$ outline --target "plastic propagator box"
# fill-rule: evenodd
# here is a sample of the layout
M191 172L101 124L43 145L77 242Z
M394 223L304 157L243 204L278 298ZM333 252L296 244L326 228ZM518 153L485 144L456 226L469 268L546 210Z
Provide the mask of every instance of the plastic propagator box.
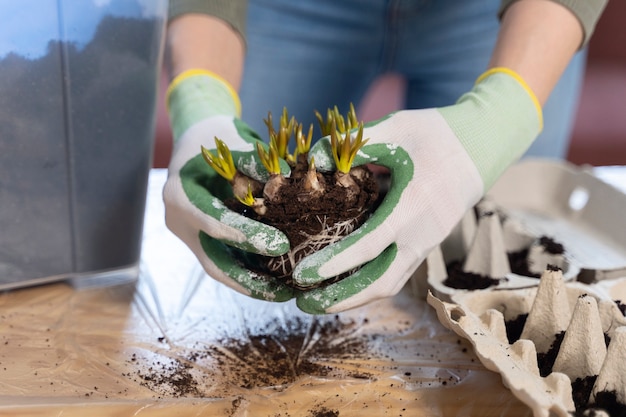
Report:
M0 3L0 14L22 23L0 26L0 37L11 41L0 44L0 219L0 290L59 280L74 279L78 283L107 283L137 278L148 176L151 165L158 79L168 4L166 0L113 2L48 0L25 0Z

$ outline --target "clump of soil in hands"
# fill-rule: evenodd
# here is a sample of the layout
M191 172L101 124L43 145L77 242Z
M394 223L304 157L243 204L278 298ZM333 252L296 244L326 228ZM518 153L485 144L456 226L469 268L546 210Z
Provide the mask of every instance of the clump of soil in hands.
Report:
M315 166L315 161L308 157L313 131L313 125L305 133L302 126L284 110L279 120L278 129L274 127L271 112L265 121L269 135L269 149L259 145L257 149L260 158L270 174L269 181L261 183L235 170L229 151L223 143L216 137L217 157L203 147L202 151L206 162L218 172L224 171L228 174L223 176L231 182L234 198L226 200L225 204L232 210L258 221L275 227L285 233L290 242L290 252L278 257L267 257L241 253L240 258L248 268L279 279L295 288L300 288L292 279L292 272L301 259L341 239L362 225L373 211L379 196L378 184L372 172L365 166L351 167L358 150L369 140L363 138L363 123L358 122L352 105L345 119L336 108L328 109L325 119L320 113L316 114L323 136L330 136L333 156L337 169L333 172L319 172ZM286 161L292 171L288 177L280 173L279 159ZM295 153L289 153L289 141L295 141ZM325 285L339 280L348 273L325 282ZM230 166L224 169L224 161L230 161Z

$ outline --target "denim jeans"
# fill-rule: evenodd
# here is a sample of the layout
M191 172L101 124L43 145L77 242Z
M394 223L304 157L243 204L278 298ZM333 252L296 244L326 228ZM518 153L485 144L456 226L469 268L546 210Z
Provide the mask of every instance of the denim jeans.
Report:
M244 120L263 137L267 136L263 120L270 111L276 121L284 106L306 127L315 121L314 110L325 113L326 109L336 105L344 115L350 103L358 105L372 82L384 73L399 73L406 81L405 107L411 109L437 107L453 104L463 93L469 91L477 78L486 68L499 28L497 13L499 0L249 0L247 57L241 93ZM545 129L526 154L560 158L566 153L584 68L584 53L579 53L569 66L544 108Z

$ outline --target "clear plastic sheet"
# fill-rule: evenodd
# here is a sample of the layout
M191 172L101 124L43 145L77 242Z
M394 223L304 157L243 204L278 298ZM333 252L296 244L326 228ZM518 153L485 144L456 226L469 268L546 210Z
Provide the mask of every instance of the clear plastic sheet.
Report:
M293 303L268 303L247 298L210 279L197 265L192 253L164 227L161 189L166 176L164 169L151 172L140 279L136 284L99 288L76 289L62 283L7 292L0 294L0 415L124 416L311 416L531 416L532 412L503 386L499 375L484 368L472 351L470 343L441 326L433 309L424 301L425 291L409 284L398 296L338 315L311 316L299 311Z

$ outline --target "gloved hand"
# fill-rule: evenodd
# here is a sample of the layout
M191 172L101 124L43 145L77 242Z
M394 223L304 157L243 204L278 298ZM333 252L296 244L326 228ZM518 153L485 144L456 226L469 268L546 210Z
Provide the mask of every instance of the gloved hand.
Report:
M295 269L293 277L299 285L313 285L363 265L356 273L328 286L317 288L299 295L297 303L302 310L313 313L336 312L356 307L377 299L397 294L431 250L445 239L467 210L477 203L484 193L508 166L521 156L542 129L542 110L534 94L522 79L510 69L496 68L483 74L470 92L462 96L455 105L436 109L399 111L366 126L363 136L369 140L356 157L355 164L373 163L387 167L391 170L391 186L383 202L363 226L342 240L304 259ZM335 169L328 138L322 138L310 152L319 170Z
M239 170L256 180L267 180L268 174L258 158L255 143L259 140L258 135L239 119L240 107L238 95L227 82L214 74L204 70L190 70L173 79L167 94L168 109L175 143L163 193L168 228L187 244L210 276L240 292L255 298L274 301L284 301L293 297L293 290L273 280L263 279L257 274L241 266L239 261L242 254L234 255L231 247L239 248L245 252L278 257L289 250L288 238L277 229L252 220L227 209L223 202L230 192L230 185L205 162L201 154L201 147L214 148L214 137L222 139L232 152L234 161ZM289 170L285 163L282 168Z

